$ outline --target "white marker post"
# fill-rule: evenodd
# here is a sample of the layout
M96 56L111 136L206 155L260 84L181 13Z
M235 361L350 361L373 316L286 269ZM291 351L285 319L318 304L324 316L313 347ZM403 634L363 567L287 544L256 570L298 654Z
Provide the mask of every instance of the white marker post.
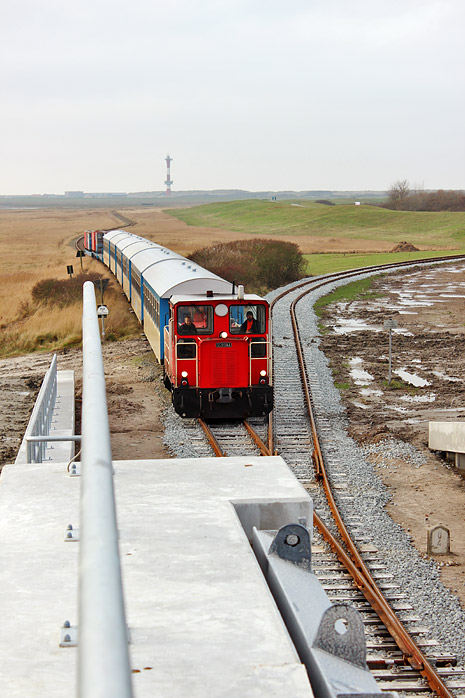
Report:
M105 337L105 331L104 320L107 315L108 317L109 311L106 305L99 305L97 309L97 314L98 318L101 318L102 324L102 338L104 341Z
M397 321L392 318L385 320L383 328L389 330L389 367L388 382L390 387L391 381L391 377L392 355L392 330L398 326Z

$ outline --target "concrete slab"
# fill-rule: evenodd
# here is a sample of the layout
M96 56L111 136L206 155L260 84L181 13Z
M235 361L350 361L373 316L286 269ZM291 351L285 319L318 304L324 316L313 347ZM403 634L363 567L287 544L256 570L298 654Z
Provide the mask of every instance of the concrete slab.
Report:
M75 395L74 370L67 370L65 371L57 371L57 394L50 434L56 436L66 436L74 434L75 424ZM46 450L45 461L58 463L66 461L67 464L75 455L75 441L65 441L63 442L49 442L48 446ZM27 445L23 438L15 463L27 463Z
M121 553L135 697L170 696L192 698L210 696L312 696L306 674L298 658L250 546L253 526L269 530L303 517L312 522L312 502L280 457L238 458L114 462ZM0 482L0 601L2 621L0 625L0 694L15 698L20 696L52 698L75 694L77 649L59 647L60 626L66 618L76 625L77 572L79 543L64 543L67 524L78 525L80 478L67 475L65 464L6 465Z
M429 422L429 449L446 452L448 459L453 461L462 475L465 475L465 422L449 421L451 422Z
M465 422L429 422L429 448L434 450L451 451L465 453Z

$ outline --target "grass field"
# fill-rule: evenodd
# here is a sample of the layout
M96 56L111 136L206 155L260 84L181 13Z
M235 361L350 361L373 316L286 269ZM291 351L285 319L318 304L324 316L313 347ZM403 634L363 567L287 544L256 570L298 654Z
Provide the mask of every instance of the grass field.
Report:
M191 226L203 226L225 228L232 231L263 235L327 237L334 236L349 240L361 240L393 246L400 241L407 241L423 249L450 249L465 248L465 213L442 212L438 213L393 211L373 206L338 205L330 206L308 202L275 202L254 200L250 201L203 205L192 208L170 210L169 213Z
M307 273L313 276L370 266L394 263L420 259L427 259L438 256L438 251L429 251L410 252L384 253L368 254L346 253L330 254L307 254L303 256L307 262ZM455 254L465 253L465 244L461 250L448 251L444 254L456 255Z

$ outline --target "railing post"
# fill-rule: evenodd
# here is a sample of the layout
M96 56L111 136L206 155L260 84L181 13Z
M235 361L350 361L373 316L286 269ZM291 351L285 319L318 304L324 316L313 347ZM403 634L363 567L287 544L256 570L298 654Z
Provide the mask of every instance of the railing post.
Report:
M85 282L83 293L83 384L80 527L78 687L78 698L132 698L132 692L128 645L128 634L125 617L118 539L112 463L103 364L93 283Z

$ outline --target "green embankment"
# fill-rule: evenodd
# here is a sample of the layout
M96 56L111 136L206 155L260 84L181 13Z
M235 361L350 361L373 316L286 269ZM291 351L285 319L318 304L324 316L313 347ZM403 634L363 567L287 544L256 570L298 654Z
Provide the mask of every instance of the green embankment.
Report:
M215 227L237 232L260 235L301 236L382 242L393 246L402 241L406 241L419 248L419 252L355 254L325 253L322 238L322 253L306 255L309 273L315 275L370 265L438 256L443 249L446 254L457 254L465 251L465 212L414 212L394 211L368 205L357 206L348 204L332 206L306 201L293 202L289 201L275 202L260 200L249 200L203 205L190 208L169 210L170 214L192 226Z
M170 209L169 213L190 225L199 226L218 227L235 231L260 234L330 236L371 240L389 240L394 243L404 240L425 246L456 246L463 242L465 248L465 212L413 212L395 211L367 205L362 206L344 205L329 206L310 202L272 202L259 200L210 204L184 209Z

